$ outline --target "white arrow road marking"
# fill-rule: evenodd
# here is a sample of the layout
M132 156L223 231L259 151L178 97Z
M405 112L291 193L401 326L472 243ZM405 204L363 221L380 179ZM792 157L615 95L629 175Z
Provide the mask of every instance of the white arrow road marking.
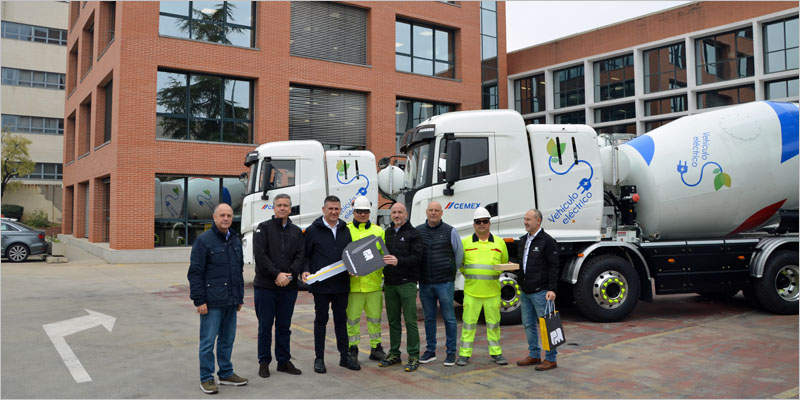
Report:
M110 333L112 330L117 318L107 315L86 309L85 310L89 315L74 318L58 322L43 325L43 327L65 364L71 374L77 383L93 381L63 337L94 327L98 325L103 325Z

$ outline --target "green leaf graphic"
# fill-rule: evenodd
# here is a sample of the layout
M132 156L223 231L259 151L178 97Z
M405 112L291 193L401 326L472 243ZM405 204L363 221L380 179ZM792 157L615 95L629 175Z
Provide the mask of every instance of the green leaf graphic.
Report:
M340 172L344 172L344 166L341 160L338 160L336 164L336 169Z
M179 189L177 187L173 187L173 189L172 189L175 194L179 194Z
M210 191L208 189L204 189L203 192L204 193L207 195L210 195Z
M713 171L714 174L719 174L720 172L719 168L715 168Z
M723 172L716 175L714 179L714 186L716 191L720 190L723 186L731 187L731 178L729 174Z
M722 176L724 176L724 185L728 187L731 187L731 177L726 173L721 173Z
M556 157L557 158L559 153L557 150L558 148L554 139L550 139L547 144L547 151L552 157ZM566 148L566 143L563 143L559 145L561 150L560 153L563 154Z

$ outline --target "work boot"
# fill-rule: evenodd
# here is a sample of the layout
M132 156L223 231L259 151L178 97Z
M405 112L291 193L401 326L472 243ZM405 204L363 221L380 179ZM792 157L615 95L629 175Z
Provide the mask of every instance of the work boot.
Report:
M207 381L201 382L201 389L204 393L209 394L214 394L218 393L218 387L215 383L213 379Z
M466 366L469 362L469 358L471 357L459 356L456 362L456 365L461 366Z
M506 365L509 363L508 362L501 354L497 355L492 355L491 357L494 362L499 365Z
M357 346L355 345L353 345L349 347L349 354L351 358L357 362L358 361L358 357L359 351Z
M417 370L420 364L419 359L409 357L407 364L405 366L404 370L407 372L413 372Z
M347 368L356 371L361 369L360 365L359 364L357 360L348 354L347 356L340 358L339 366Z
M385 358L384 359L379 361L379 367L387 367L392 365L401 363L402 361L400 357L396 355L390 355Z
M386 354L383 349L381 344L378 344L375 348L371 349L370 355L369 358L370 360L379 361L385 359L387 355Z

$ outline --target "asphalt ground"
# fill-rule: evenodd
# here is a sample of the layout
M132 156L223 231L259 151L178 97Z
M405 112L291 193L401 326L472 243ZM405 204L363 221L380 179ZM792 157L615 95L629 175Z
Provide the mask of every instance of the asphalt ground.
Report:
M561 309L567 343L559 348L558 369L539 373L531 367L517 367L514 362L528 354L523 326L502 326L501 341L509 366L498 366L489 359L484 325L478 327L474 354L468 367L444 367L444 329L440 318L437 331L439 359L410 374L398 366L382 368L368 358L366 323L362 318L361 372L339 367L332 326L329 321L326 352L327 375L313 373L313 300L311 294L300 291L294 315L291 340L293 363L304 372L300 377L277 372L273 362L269 379L257 377L257 320L253 309L252 268L246 270L245 304L239 315L233 362L236 373L251 380L243 387L220 386L220 398L798 398L798 315L780 316L751 308L740 294L728 301L711 301L695 295L657 296L655 303L640 303L630 317L619 323L593 323L569 306ZM19 264L3 262L0 271L0 370L0 395L4 398L207 398L199 389L197 348L199 319L188 297L187 264L108 265L90 257L73 259L67 264L48 264L35 260ZM86 309L116 318L111 333L100 325L66 336L65 340L92 381L76 383L42 325L88 315ZM389 348L388 327L383 315L383 347ZM418 324L424 349L425 335L420 308Z

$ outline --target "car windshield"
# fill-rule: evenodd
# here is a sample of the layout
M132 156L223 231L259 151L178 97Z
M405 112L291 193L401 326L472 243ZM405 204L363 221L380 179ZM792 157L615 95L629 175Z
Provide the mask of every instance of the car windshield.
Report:
M427 171L430 167L429 156L430 142L425 142L411 148L408 152L405 176L405 187L409 189L415 189L423 187L430 184L427 179L431 176Z

